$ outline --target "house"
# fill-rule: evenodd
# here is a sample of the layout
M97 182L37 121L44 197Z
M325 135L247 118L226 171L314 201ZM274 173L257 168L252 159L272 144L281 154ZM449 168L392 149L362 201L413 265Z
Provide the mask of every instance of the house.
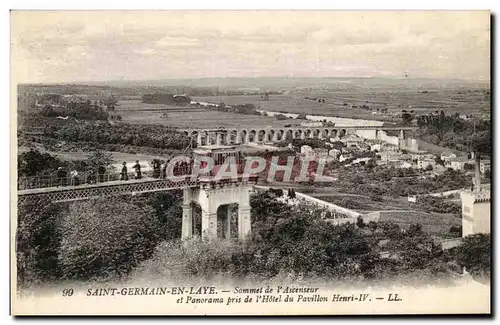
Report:
M414 152L410 154L412 160L429 159L434 159L435 156L434 155L429 153L426 151L417 151L419 152Z
M453 158L445 163L445 166L454 170L461 171L468 169L472 169L473 167L475 164L474 160L472 160L467 157L455 157L457 158ZM472 167L472 168L468 168L468 167Z
M342 162L349 159L353 158L353 155L350 153L342 153L342 156L341 154L338 160L341 162Z
M313 151L312 147L311 147L307 145L303 145L302 147L301 145L300 153L307 156L312 156L313 152Z
M340 140L348 147L359 147L364 141L364 139L360 137L354 136L352 136L352 135Z
M436 163L434 159L419 159L417 163L417 167L420 169L425 169L430 168L427 166L431 166L433 168L435 167Z
M341 151L337 149L333 149L329 150L329 156L331 156L335 161L338 160L339 156L341 155Z
M414 166L411 163L407 162L402 162L400 166L398 167L404 169L412 168Z
M441 154L440 159L445 162L457 157L452 151L446 151Z

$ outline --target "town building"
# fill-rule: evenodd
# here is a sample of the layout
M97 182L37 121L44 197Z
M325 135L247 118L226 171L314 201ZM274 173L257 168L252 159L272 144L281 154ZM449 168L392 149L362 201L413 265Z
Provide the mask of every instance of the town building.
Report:
M483 174L487 173L485 172L491 170L491 161L489 160L481 160L480 167L480 172Z
M430 165L433 169L436 165L436 163L434 159L419 159L417 163L417 168L422 169L427 169Z
M463 171L469 169L473 169L474 164L475 164L474 160L470 159L467 157L455 157L457 158L452 158L449 160L445 162L445 167L450 168L457 171Z
M451 151L446 151L442 153L440 157L442 161L446 161L445 162L457 157L456 154Z
M477 162L475 170L474 187L472 190L464 191L461 192L462 210L462 236L464 237L478 233L490 233L491 218L491 192L482 188L480 180L480 171L478 165L479 163L477 158L476 162Z

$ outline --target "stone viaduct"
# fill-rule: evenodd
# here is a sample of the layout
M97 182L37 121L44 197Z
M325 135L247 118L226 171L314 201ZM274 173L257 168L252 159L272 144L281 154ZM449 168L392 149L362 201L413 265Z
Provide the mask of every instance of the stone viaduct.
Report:
M381 131L398 131L400 140L405 138L405 131L414 130L416 127L394 126L339 126L309 127L296 126L292 127L271 127L249 128L218 128L208 129L200 128L178 129L178 131L195 140L198 146L208 145L260 143L273 142L277 142L289 139L299 139L314 138L318 139L337 138L339 139L347 135L356 134L372 139L380 139Z

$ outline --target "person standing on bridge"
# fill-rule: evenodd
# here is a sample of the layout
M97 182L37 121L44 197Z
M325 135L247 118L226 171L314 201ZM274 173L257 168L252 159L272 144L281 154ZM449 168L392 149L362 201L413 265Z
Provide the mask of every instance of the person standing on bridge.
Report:
M161 160L161 178L164 179L166 178L166 174L167 164L164 160Z
M58 182L58 186L65 186L67 183L67 174L66 170L63 169L63 167L58 167L56 175L57 177Z
M139 162L139 160L137 160L135 165L133 167L135 171L135 179L141 179L142 177L141 170L141 166Z
M157 159L153 159L152 163L153 167L153 177L155 178L159 178L161 173L160 161Z
M73 170L70 174L71 178L71 184L74 186L78 186L80 182L79 179L78 172L77 170Z
M120 180L128 181L126 180L128 180L128 173L127 166L126 162L123 162L123 166L121 171Z
M106 168L102 165L98 167L98 178L99 182L104 182L104 175L106 171Z

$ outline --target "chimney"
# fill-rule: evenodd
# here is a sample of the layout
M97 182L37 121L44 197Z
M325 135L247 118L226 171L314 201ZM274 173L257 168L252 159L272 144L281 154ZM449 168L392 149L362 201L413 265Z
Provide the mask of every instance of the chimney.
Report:
M480 192L481 190L481 183L480 164L480 158L479 154L475 154L475 158L474 156L475 162L475 168L474 187L474 192Z

